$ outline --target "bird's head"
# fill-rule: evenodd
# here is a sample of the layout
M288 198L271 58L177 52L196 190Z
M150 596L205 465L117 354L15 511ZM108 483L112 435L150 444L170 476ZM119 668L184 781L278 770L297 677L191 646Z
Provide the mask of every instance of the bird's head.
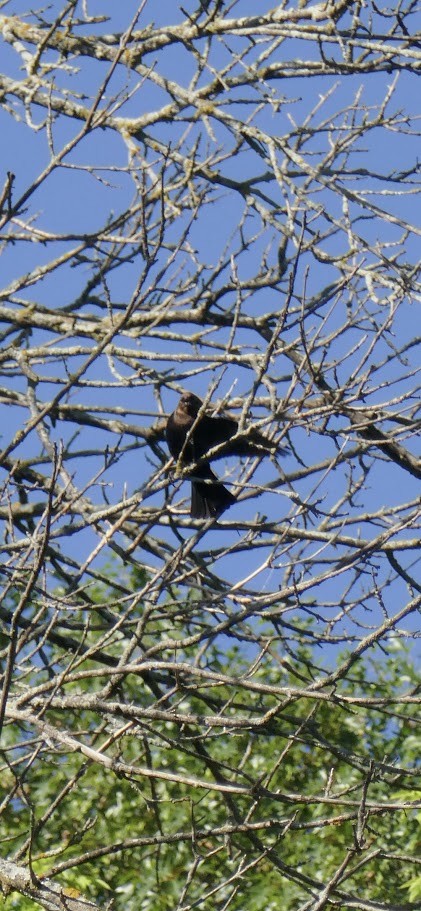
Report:
M195 418L203 404L200 398L192 393L188 392L182 394L177 407L177 411L181 412L183 415L187 415L191 418Z

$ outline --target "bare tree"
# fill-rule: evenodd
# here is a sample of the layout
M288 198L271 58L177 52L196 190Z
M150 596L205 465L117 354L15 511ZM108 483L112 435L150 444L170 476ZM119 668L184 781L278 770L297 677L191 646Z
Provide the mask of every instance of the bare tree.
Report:
M139 5L130 21L124 3L107 17L86 0L26 12L12 1L2 4L1 33L1 350L2 681L0 715L4 787L0 831L8 852L0 876L10 907L72 907L195 908L382 908L412 907L417 896L413 849L416 709L420 695L404 650L417 638L421 588L414 571L419 549L417 301L419 247L416 86L421 62L414 1L384 8L372 2L250 4L245 0ZM255 425L279 447L278 457L218 460L218 474L239 501L218 520L190 519L186 468L171 461L164 440L165 421L185 389L200 395L209 414L235 413L241 433Z

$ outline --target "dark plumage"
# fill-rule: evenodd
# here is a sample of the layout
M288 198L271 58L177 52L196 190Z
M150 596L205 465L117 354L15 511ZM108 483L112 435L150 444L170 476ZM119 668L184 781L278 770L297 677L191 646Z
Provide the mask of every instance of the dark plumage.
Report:
M201 461L211 449L225 443L220 452L210 457L216 458L228 455L243 456L269 454L276 452L276 445L257 430L253 429L244 437L232 440L238 431L238 422L232 417L211 417L203 413L198 420L198 413L204 404L194 393L183 393L176 409L168 419L166 431L167 446L175 461L181 457L182 465L194 462L199 462L192 471L191 516L195 518L217 517L237 500L230 491L225 488L212 471L208 460Z

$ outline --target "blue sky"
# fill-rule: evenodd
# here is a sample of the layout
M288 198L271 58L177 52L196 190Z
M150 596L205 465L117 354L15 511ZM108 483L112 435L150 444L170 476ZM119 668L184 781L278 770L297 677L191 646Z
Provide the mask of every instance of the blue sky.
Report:
M326 256L340 257L350 242L343 225L345 198L339 187L359 195L360 202L348 200L349 214L361 245L354 258L360 275L332 304L305 319L308 334L321 333L315 356L321 361L327 351L329 383L346 384L364 349L373 374L356 406L381 405L396 395L395 412L405 414L414 380L405 376L417 362L414 350L407 350L408 365L391 355L412 338L417 324L416 303L409 295L400 302L399 314L372 349L374 319L382 326L394 302L386 286L364 286L364 269L385 266L385 254L411 264L419 258L419 204L413 188L369 176L372 171L383 175L409 170L417 155L416 120L418 106L414 74L402 72L389 105L390 127L374 127L355 142L348 158L337 156L325 180L308 189L307 230L321 236L320 247ZM291 406L286 416L292 447L281 466L294 480L236 505L219 528L212 528L196 545L224 581L256 574L249 586L259 594L282 586L302 559L298 542L291 548L274 547L269 532L267 545L234 553L240 535L235 525L260 515L304 528L296 499L310 497L309 528L317 529L334 511L346 521L355 514L351 534L371 537L381 529L372 514L386 506L391 509L414 498L416 480L386 459L378 460L366 483L351 501L344 499L349 477L363 470L357 457L345 468L297 479L298 468L336 455L334 433L347 425L339 416L324 428L322 416L305 423ZM306 174L292 174L290 190L267 177L271 165L266 146L260 155L253 147L218 162L220 176L237 181L260 177L253 199L274 215L270 224L251 206L242 226L245 199L231 188L217 183L192 221L184 247L171 261L171 252L192 215L187 210L167 226L164 246L143 287L143 311L171 300L174 307L190 307L195 284L204 292L224 287L234 271L241 282L252 278L264 260L274 269L288 206L294 203L293 188L304 184ZM261 337L250 328L236 330L237 361L223 365L204 336L192 347L191 336L199 327L174 324L175 338L159 339L155 333L117 340L137 361L124 365L116 356L97 359L65 404L101 410L100 417L107 420L117 407L128 424L149 425L158 414L157 388L166 414L174 408L181 387L204 396L214 382L214 401L229 394L242 402L249 392L255 375L243 356L263 354ZM135 204L135 183L127 169L128 149L116 130L96 130L82 140L28 199L23 217L58 239L45 244L24 240L2 248L2 287L78 245L78 235L102 231L109 220ZM373 118L395 74L373 73L364 76L284 79L259 87L261 100L274 90L281 100L276 113L266 104L251 123L276 141L301 130L315 130L301 152L315 166L328 151L333 138L352 130L352 100L361 92L358 118ZM89 488L92 503L116 502L143 489L158 461L148 448L134 449L135 436L128 430L124 435L60 420L50 431L52 441L68 441L78 430L68 465L75 483L83 487L103 466L105 448L119 444L122 456ZM13 200L26 192L51 159L46 129L32 129L0 108L0 172L14 171ZM194 121L187 107L176 121L147 126L147 134L187 155L196 140L202 160L235 148L236 136L216 117ZM11 294L14 308L26 303L52 310L71 309L96 266L72 259L35 284ZM324 262L309 248L300 258L294 290L294 307L282 333L284 343L299 340L299 302L314 299L340 274L338 263ZM94 296L79 315L104 316L93 298L110 299L117 313L131 298L144 265L138 253L94 288ZM37 367L42 378L36 389L41 403L56 395L64 370L74 372L93 349L95 339L66 337L61 343L65 356ZM284 305L293 259L293 241L288 242L289 271L279 285L244 294L240 312L257 320L263 312L277 316ZM76 59L78 73L58 72L57 87L94 97L110 65L84 57ZM192 53L178 46L145 58L144 63L187 89L194 70ZM116 116L142 117L170 99L147 78ZM217 98L220 110L245 122L259 93L244 87ZM361 607L353 609L353 623L378 622L379 606L371 596L374 567L358 578ZM178 23L185 18L178 7L146 3L137 27ZM271 360L271 378L277 399L287 395L295 370L282 351ZM60 543L71 558L83 563L97 539L93 531L82 529ZM296 40L282 43L269 60L318 59L317 45ZM346 585L347 572L309 595L320 597L322 614L330 617ZM109 33L127 28L130 12L121 4L108 4L109 23L86 26L81 33ZM56 153L79 132L82 122L61 117L53 126L51 135ZM210 61L215 69L244 48L244 39L216 40ZM17 52L2 42L2 71L17 80L23 77ZM362 203L367 199L417 229L405 235L401 227L369 213ZM121 66L107 87L108 96L135 86L137 77ZM2 436L5 445L28 415L26 410L8 408ZM278 476L276 467L265 461L256 471L251 483L266 486ZM26 392L27 379L7 365L1 385ZM307 545L303 575L311 573L311 551L319 573L325 559L317 542ZM15 454L29 459L40 452L40 439L32 432ZM342 331L345 310L362 305L362 311L352 328ZM239 477L239 461L217 463L229 482ZM156 528L157 538L175 547L178 541L168 526ZM255 4L240 1L229 15L255 15ZM50 333L40 331L28 341L31 346L56 341ZM10 2L1 13L19 16L27 4ZM395 582L390 601L408 596L403 582ZM220 307L235 306L236 292L232 289L221 297ZM46 111L32 104L33 123L41 125ZM160 485L147 504L159 507L164 494ZM331 237L321 237L333 219L342 225ZM226 344L226 329L211 335L211 343ZM401 552L404 565L411 568L416 552ZM148 152L148 164L159 172L159 155ZM226 265L217 276L213 271L225 248ZM391 570L382 557L378 570L380 579ZM285 164L281 143L276 150L277 166ZM89 4L91 14L103 12L105 4ZM399 540L413 536L413 528L400 530ZM259 407L252 407L251 418L264 417ZM310 122L306 119L318 101L321 106ZM151 567L159 565L160 557L148 554ZM47 50L43 59L53 61L57 52ZM304 395L301 380L291 393ZM187 527L179 533L187 539L193 532ZM47 17L62 8L52 3ZM124 547L126 539L118 532L115 539ZM185 483L176 499L189 494ZM404 444L416 452L415 438ZM260 385L257 395L267 395L267 387ZM98 263L106 248L105 243L97 252ZM347 446L352 448L356 439L351 432ZM22 119L22 105L13 108ZM199 85L210 77L206 69ZM184 291L176 290L184 277ZM261 13L272 7L261 3ZM392 117L401 108L405 116ZM269 566L264 559L273 552Z

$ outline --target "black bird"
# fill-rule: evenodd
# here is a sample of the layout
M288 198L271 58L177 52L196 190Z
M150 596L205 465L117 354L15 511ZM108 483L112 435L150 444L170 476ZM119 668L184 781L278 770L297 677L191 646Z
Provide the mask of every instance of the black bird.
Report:
M256 429L252 429L246 436L233 440L238 431L238 423L234 418L221 416L213 417L203 414L198 418L199 412L203 405L201 399L193 393L183 393L177 407L168 420L166 430L167 445L172 456L177 461L182 453L182 464L199 462L192 471L191 515L195 518L217 517L237 501L234 495L224 487L210 468L209 460L203 460L209 450L224 443L223 450L210 458L215 458L231 455L241 456L273 454L277 449L276 444L264 436Z

